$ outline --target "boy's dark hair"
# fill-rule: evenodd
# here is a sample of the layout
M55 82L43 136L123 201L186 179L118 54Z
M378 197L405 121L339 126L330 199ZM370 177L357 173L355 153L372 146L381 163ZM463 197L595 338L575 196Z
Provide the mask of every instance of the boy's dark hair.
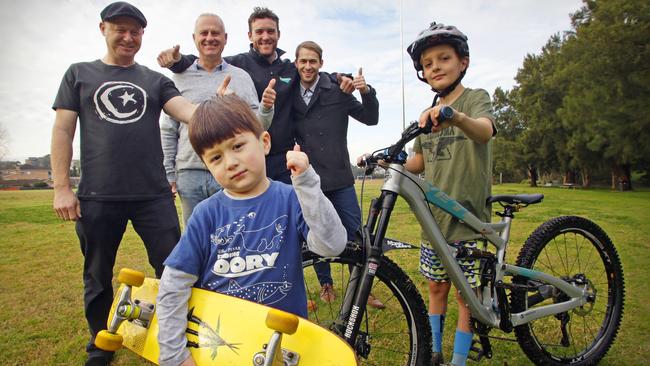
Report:
M319 61L322 61L322 53L323 53L322 49L316 42L310 41L305 41L298 45L295 52L295 57L297 61L298 57L299 50L303 48L306 49L313 51L317 53L319 57Z
M194 113L189 124L188 133L190 142L197 155L202 156L205 151L217 144L233 137L238 133L251 132L258 138L264 131L261 124L258 119L252 111L249 104L234 94L215 97L200 104Z
M265 19L267 18L272 19L276 23L277 31L279 31L279 17L271 10L265 7L255 7L252 12L248 19L249 32L252 32L252 24L254 20L261 19Z

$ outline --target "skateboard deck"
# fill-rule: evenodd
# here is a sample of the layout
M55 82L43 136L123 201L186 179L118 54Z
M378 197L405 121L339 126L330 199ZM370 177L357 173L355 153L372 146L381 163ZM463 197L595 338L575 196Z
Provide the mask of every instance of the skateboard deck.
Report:
M254 359L257 354L262 354L274 331L266 326L266 318L270 307L234 297L200 289L193 288L189 302L188 327L187 337L190 351L197 365L255 365ZM354 351L344 340L333 333L303 318L299 318L297 330L292 334L283 334L281 346L283 354L296 362L288 365L314 366L331 365L358 365ZM158 329L156 312L146 328L137 321L123 321L116 332L123 337L123 346L150 361L158 364L159 348L157 340ZM146 277L141 287L132 286L131 299L145 305L150 304L155 305L159 284L158 280ZM109 328L122 292L127 289L127 285L121 284L116 295L108 320Z

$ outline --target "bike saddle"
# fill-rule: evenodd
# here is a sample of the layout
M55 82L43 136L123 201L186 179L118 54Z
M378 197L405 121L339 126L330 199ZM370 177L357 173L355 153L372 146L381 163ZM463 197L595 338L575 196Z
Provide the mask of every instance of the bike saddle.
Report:
M544 194L518 194L514 195L499 195L491 196L487 198L486 203L491 203L496 202L508 204L524 204L528 205L537 203L541 202L544 197Z

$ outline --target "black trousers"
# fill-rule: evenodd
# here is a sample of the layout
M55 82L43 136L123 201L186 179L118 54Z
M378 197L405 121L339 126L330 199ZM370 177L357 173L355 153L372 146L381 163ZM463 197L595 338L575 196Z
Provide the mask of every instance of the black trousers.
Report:
M161 276L164 268L163 263L180 239L180 227L175 205L171 197L145 201L98 201L80 200L82 218L76 224L76 229L84 259L83 279L84 283L84 308L91 335L87 350L90 356L106 354L94 346L95 335L100 331L107 328L107 320L113 298L112 276L118 248L129 220L144 243L148 256L149 262L154 269L157 277Z
M286 152L282 152L280 153L270 154L266 156L266 172L267 176L273 180L282 182L288 184L292 184L290 171L286 165Z

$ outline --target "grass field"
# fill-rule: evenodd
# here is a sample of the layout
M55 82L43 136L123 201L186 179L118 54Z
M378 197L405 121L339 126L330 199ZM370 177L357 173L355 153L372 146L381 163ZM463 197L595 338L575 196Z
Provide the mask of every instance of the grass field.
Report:
M81 365L85 358L84 349L88 334L82 308L82 257L72 223L58 221L51 209L52 191L20 191L16 192L0 192L0 299L0 365ZM509 258L513 263L519 249L529 233L542 222L554 216L567 215L584 216L598 223L609 235L617 247L624 267L626 284L626 303L622 327L617 340L602 365L646 365L650 352L650 234L650 191L616 192L605 190L571 190L556 188L538 188L533 190L522 185L505 184L493 187L493 193L545 193L544 203L527 208L516 216L509 249ZM129 226L122 243L115 268L131 267L143 270L149 275L153 275L140 240ZM414 243L419 242L419 228L404 202L400 201L394 213L388 236ZM530 364L516 343L505 341L492 341L494 358L480 364L513 365L525 365ZM425 282L417 270L417 252L397 251L389 254L409 275L425 295ZM452 347L451 338L455 324L455 304L450 302L450 317L446 324L445 348L448 355ZM147 365L126 351L118 351L114 365ZM363 202L365 211L371 198L377 195L381 181L376 180L366 184ZM514 335L493 331L493 335L514 338Z

